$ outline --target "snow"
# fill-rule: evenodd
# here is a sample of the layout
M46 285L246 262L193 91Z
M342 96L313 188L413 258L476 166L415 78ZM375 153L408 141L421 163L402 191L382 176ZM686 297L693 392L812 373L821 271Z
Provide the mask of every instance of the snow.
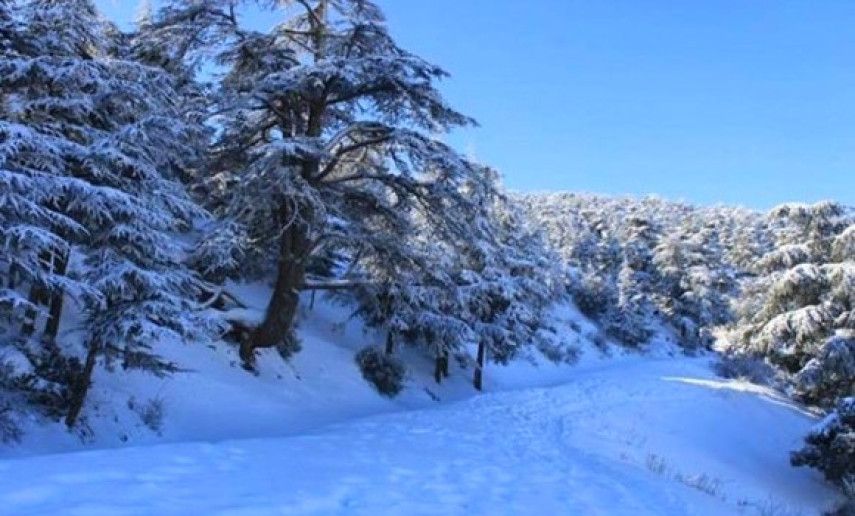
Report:
M714 377L706 357L671 356L664 342L653 353L601 355L589 346L576 366L514 362L508 368L488 367L486 393L476 396L469 383L469 372L456 370L448 383L438 386L429 379L430 362L412 371L405 392L393 401L380 397L361 377L353 362L353 351L379 338L345 318L347 311L317 299L313 310L304 312L301 330L303 349L289 365L273 353L261 357L258 377L237 368L235 351L183 345L172 358L198 371L162 379L136 373L98 376L93 391L94 410L87 419L95 435L82 445L77 437L43 426L31 428L23 445L0 450L8 458L0 461L0 514L185 514L190 512L225 514L514 514L537 512L575 514L817 514L835 502L836 496L814 471L789 466L788 451L797 448L815 420L767 388ZM141 426L135 413L123 405L126 398L145 399L146 394L161 398L167 411L160 436ZM557 323L577 322L585 334L589 324L570 307L563 306ZM253 292L264 286L248 286L241 299L264 299Z
M810 419L791 407L709 378L705 359L639 359L609 363L580 372L574 381L561 386L492 393L433 408L369 417L290 437L186 443L37 457L0 463L0 481L0 506L13 513L121 514L148 513L293 514L416 514L433 513L520 514L536 508L545 513L619 514L751 514L771 505L813 513L835 498L812 472L791 468L783 451L797 444Z

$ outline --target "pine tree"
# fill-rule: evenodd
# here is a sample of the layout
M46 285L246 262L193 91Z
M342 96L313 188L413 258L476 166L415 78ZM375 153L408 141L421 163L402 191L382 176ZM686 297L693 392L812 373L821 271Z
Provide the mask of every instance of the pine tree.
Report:
M470 268L471 283L467 287L466 316L470 319L477 342L475 370L473 385L480 391L483 387L484 369L488 360L503 364L518 356L526 347L533 346L552 358L565 360L574 356L572 351L555 348L547 319L549 305L559 297L566 284L566 275L557 258L547 246L544 237L529 225L516 205L500 198L494 205L492 217L496 222L498 235L495 243L485 250L478 266Z
M19 211L10 216L15 223L6 237L16 249L14 274L26 276L17 288L32 287L23 331L25 351L33 358L42 352L25 338L33 332L36 314L31 306L50 292L50 321L45 333L54 338L63 294L77 297L85 306L84 360L78 370L73 361L63 400L68 426L75 424L99 358L121 360L124 367L141 367L160 373L173 368L151 351L159 336L200 335L201 323L192 315L199 282L182 264L184 251L176 243L172 233L187 229L203 212L190 201L178 177L187 161L198 154L190 144L201 129L185 118L176 104L175 86L169 74L131 59L123 35L99 16L91 2L35 0L20 6L22 53L3 56L0 89L4 94L3 122L10 137L4 138L3 171L11 190L26 198L28 203L2 203ZM57 350L49 348L54 361ZM28 183L37 186L27 193Z
M653 252L659 237L659 229L645 217L637 215L629 216L628 223L622 228L622 234L618 237L622 240L623 260L617 276L617 304L612 306L604 317L604 328L607 333L627 345L634 346L645 343L653 334L648 324L654 314L653 287L656 280L656 273L653 263Z
M848 397L840 400L829 414L807 435L805 447L791 455L791 463L796 466L809 466L819 469L829 481L835 482L842 486L848 484L851 490L851 485L855 480L855 397Z
M654 299L659 310L676 330L680 337L680 342L687 347L709 347L712 343L711 329L730 320L730 313L727 296L733 292L735 282L722 260L722 251L720 247L718 229L712 221L706 222L699 228L694 219L690 219L674 229L659 242L654 251L653 261L657 269L657 282Z
M366 0L315 0L285 3L297 12L266 35L241 28L234 1L174 2L154 24L161 33L178 33L188 26L198 27L201 40L219 32L227 42L218 50L217 61L227 70L219 88L215 122L221 128L213 148L212 176L205 189L223 217L242 223L248 232L247 257L255 257L259 269L272 265L277 280L263 321L241 345L241 358L251 369L256 348L278 347L286 354L293 352L293 327L300 290L327 278L309 278L307 273L334 256L343 270L358 270L392 278L398 270L416 267L420 258L402 245L402 238L426 222L434 238L459 246L482 228L484 209L479 202L491 185L481 170L431 135L474 122L447 106L434 85L446 75L443 70L398 47L387 31L380 9Z
M435 378L439 383L448 373L447 359L452 356L464 363L471 363L470 348L475 350L473 385L480 390L483 386L484 369L488 361L504 364L534 346L556 360L569 360L573 353L556 345L546 320L548 305L558 298L564 286L565 273L546 245L542 235L528 224L516 204L503 196L496 196L490 206L490 219L494 225L489 238L471 240L465 248L452 248L424 237L429 235L410 235L407 246L423 250L427 266L409 272L417 272L401 284L391 280L364 284L354 291L359 315L370 325L387 331L387 353L391 353L401 343L419 346L436 359ZM402 278L403 270L395 274Z

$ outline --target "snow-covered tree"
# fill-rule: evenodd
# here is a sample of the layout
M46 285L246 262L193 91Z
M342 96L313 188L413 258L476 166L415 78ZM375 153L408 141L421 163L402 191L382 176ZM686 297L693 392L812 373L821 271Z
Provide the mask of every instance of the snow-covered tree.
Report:
M550 332L550 324L547 318L549 305L566 290L567 277L565 269L547 245L544 236L528 222L517 205L501 198L494 206L491 217L497 226L497 239L486 251L478 266L471 270L478 278L470 287L467 315L474 321L474 330L478 338L474 384L480 391L482 383L483 369L487 359L504 364L515 356L527 345L532 345L551 357L567 357L566 350L554 349Z
M653 286L657 280L656 271L653 265L653 251L659 238L659 229L644 216L629 216L627 224L622 227L618 238L622 241L623 260L617 276L617 304L607 311L603 321L604 328L607 334L628 345L634 346L646 342L652 335L652 330L648 327L655 311L652 295Z
M219 128L213 151L212 172L205 191L222 216L242 223L248 232L246 256L255 258L255 266L275 268L275 286L264 320L241 345L241 358L249 368L254 361L254 349L277 346L288 353L300 289L325 278L309 278L308 273L334 257L341 270L371 271L386 268L388 277L395 277L395 271L417 268L419 260L404 243L404 237L426 223L434 239L459 247L482 229L485 211L481 199L489 196L490 183L475 166L432 135L473 122L447 105L434 85L446 72L399 47L389 34L378 6L366 0L318 0L277 3L289 7L287 19L266 34L241 28L235 2L209 0L201 2L174 2L153 25L162 33L181 33L189 25L198 27L201 40L218 32L226 42L218 49L217 62L225 69L212 122Z
M731 270L722 262L722 255L717 228L710 222L700 224L684 223L664 236L654 250L653 261L656 267L658 284L655 289L654 300L660 312L676 331L684 345L708 347L712 342L711 329L728 321L730 317L727 296L732 293L735 285Z
M827 479L840 485L848 484L849 489L855 481L855 397L847 397L841 399L830 413L807 435L805 447L791 455L791 463L796 466L809 466L819 469Z
M796 389L800 396L807 399L814 400L825 406L832 406L838 397L855 395L855 331L847 329L838 331L833 335L822 342L814 357L810 359L798 373L795 379Z
M0 154L0 180L9 186L10 195L0 197L0 213L4 213L4 245L11 248L18 303L23 286L30 289L22 341L16 345L32 359L45 350L26 336L33 333L37 313L34 305L50 293L50 318L45 334L55 338L63 293L84 302L83 349L69 349L70 357L84 357L67 388L67 424L73 425L80 411L95 366L102 356L109 366L116 358L126 367L143 367L157 372L171 369L161 360L150 350L160 336L199 335L205 326L192 316L198 290L198 280L182 265L183 251L172 234L188 228L193 218L203 214L188 197L178 176L199 153L192 144L201 128L185 117L176 102L174 82L167 73L129 58L120 32L100 18L91 2L84 0L64 1L36 0L16 5L23 51L4 55L0 61L0 91L3 95L2 150Z
M740 282L751 275L760 256L772 247L773 234L763 217L749 210L719 207L703 208L651 198L615 198L578 194L556 193L545 195L528 195L518 197L530 217L542 225L550 243L575 274L570 289L579 308L620 341L637 344L649 338L651 323L655 320L673 329L680 343L688 348L711 344L713 328L731 320L730 301L738 295Z
M855 273L855 261L846 252L852 220L851 212L839 204L825 202L812 205L785 205L774 209L769 216L769 222L778 244L758 262L758 276L745 286L738 308L740 319L732 335L731 351L757 354L765 357L793 379L796 393L806 401L828 405L842 396L852 395L852 381L844 381L851 373L852 338L848 335L855 327L853 320ZM834 379L842 376L843 383Z
M15 27L16 21L14 20L11 3L11 0L0 0L0 48L6 55L16 51L16 46L20 44L20 40L17 36L18 29Z
M50 88L44 76L21 77L20 73L42 56L48 43L37 38L30 30L30 20L21 3L4 2L0 7L0 29L4 51L0 56L0 189L0 274L3 280L0 290L0 315L4 320L0 330L0 355L5 397L24 398L10 391L27 391L54 410L57 404L66 405L67 386L52 380L68 380L73 371L56 371L58 349L51 343L57 332L63 292L79 296L94 293L82 281L69 277L65 269L73 238L85 234L85 229L64 211L63 201L75 195L83 196L83 184L65 177L66 158L75 147L44 112L45 108L60 111L46 101L35 109L28 106L32 101L24 94L28 88ZM36 318L42 314L41 305L51 305L45 331L45 344L29 343L26 338L36 331ZM43 378L37 385L30 380L37 374Z
M546 318L548 305L560 294L565 279L558 261L546 247L542 236L528 224L516 206L500 195L491 205L491 219L494 225L490 238L481 241L473 240L465 248L449 248L427 239L417 237L408 241L409 246L424 247L429 266L405 283L386 281L368 283L355 290L358 312L371 326L386 328L388 335L387 352L391 352L399 342L422 346L437 359L437 382L446 374L448 356L454 356L466 363L472 363L467 348L475 348L473 384L480 390L483 385L483 371L487 360L504 363L524 352L525 347L534 346L557 358L567 357L568 351L557 349L551 338Z

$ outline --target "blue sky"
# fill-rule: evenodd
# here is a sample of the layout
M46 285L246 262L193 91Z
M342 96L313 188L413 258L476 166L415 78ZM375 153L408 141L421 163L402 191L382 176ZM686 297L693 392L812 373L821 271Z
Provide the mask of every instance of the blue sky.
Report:
M605 0L379 0L386 10L391 30L405 47L445 67L453 76L441 86L451 103L480 122L480 128L457 132L450 138L460 149L501 170L510 189L530 191L571 190L613 194L649 194L704 204L729 203L764 209L785 201L810 201L833 198L855 205L855 2L848 0L709 0L701 1ZM134 0L97 0L107 16L127 21L136 9ZM270 24L270 16L253 16L248 21L255 25Z

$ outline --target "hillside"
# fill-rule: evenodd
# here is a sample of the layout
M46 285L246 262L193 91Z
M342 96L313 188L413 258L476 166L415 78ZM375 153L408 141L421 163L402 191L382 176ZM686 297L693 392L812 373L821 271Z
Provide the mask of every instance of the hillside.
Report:
M625 514L817 514L837 497L815 472L790 467L784 450L798 446L812 419L766 389L711 378L706 358L653 359L635 356L578 366L565 382L546 388L517 388L407 412L401 404L367 403L363 385L353 383L350 401L326 399L328 414L304 393L281 389L282 415L275 413L269 383L252 394L267 397L268 411L261 414L258 405L228 408L218 415L183 414L167 423L167 435L176 438L182 432L174 427L193 423L199 435L217 440L34 457L0 462L0 500L5 513L29 514L49 512L131 514L145 512L180 514L191 510L208 513L247 514L251 513L348 514L463 512L517 515L534 507L553 513ZM310 428L314 424L377 410L398 410L394 413L344 421L336 425ZM282 398L299 396L301 409L314 406L315 413L298 414ZM229 434L246 438L255 424L258 439L218 440ZM407 397L412 403L419 394L415 384ZM346 370L347 364L331 363L328 368ZM239 414L242 422L222 425ZM329 391L336 392L345 385L335 382Z
M4 449L0 476L1 513L91 512L180 514L192 508L203 512L240 513L295 512L299 514L474 511L478 513L518 513L535 504L545 510L617 514L818 514L838 497L817 473L789 466L787 451L797 448L814 418L767 388L715 378L708 366L713 356L684 357L674 345L659 340L640 355L611 345L607 357L583 335L594 327L569 304L553 307L553 318L562 335L581 351L577 365L555 365L538 358L489 368L485 393L477 396L470 383L470 372L455 368L449 381L437 386L430 376L431 361L414 357L404 393L392 400L380 396L361 377L352 357L356 349L376 339L342 309L319 298L302 316L300 336L304 349L288 364L273 352L260 357L257 377L240 368L234 348L181 346L162 353L192 371L161 379L146 374L114 375L103 371L96 379L87 425L93 435L83 441L57 424L30 427L22 444ZM164 417L157 433L146 427L126 400L160 399ZM240 290L251 299L258 286Z

